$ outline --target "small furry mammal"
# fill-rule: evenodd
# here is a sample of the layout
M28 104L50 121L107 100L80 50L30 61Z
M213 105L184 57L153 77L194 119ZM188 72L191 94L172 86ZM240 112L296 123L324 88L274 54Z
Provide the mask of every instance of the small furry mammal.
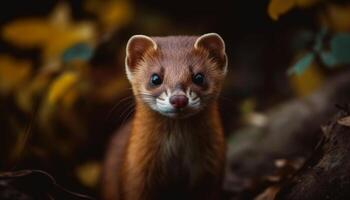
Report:
M129 39L126 50L126 73L131 84L136 103L135 114L132 121L117 132L113 138L107 152L102 183L103 197L108 200L165 200L172 199L180 200L189 199L212 200L219 199L225 160L225 143L217 106L217 101L227 69L227 61L224 42L218 34L210 33L199 36L184 36L150 37L142 35L135 35Z

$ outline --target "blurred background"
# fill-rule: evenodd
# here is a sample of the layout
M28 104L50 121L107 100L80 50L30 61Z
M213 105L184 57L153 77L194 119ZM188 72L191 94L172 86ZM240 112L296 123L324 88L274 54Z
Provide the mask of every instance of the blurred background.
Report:
M252 118L252 113L261 113L281 103L294 98L303 98L322 86L326 80L344 72L350 63L350 2L343 0L273 0L197 1L180 0L174 1L148 0L79 0L65 1L43 0L12 0L0 7L0 171L10 171L22 169L41 169L53 175L58 183L74 191L98 197L102 160L111 134L132 116L133 106L130 87L124 72L125 43L133 34L143 34L153 36L178 35L198 35L210 32L217 32L225 39L229 61L229 71L220 101L225 129L228 136L238 128L248 123L264 123L263 117L256 115Z

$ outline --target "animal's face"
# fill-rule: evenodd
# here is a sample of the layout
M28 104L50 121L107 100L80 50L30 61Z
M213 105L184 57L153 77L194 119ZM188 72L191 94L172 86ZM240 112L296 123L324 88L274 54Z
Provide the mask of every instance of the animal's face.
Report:
M126 69L128 77L133 87L134 94L136 98L154 110L166 116L173 117L185 117L196 113L215 100L219 93L226 71L226 67L227 63L224 43L220 36L216 34L207 34L200 37L156 37L152 38L140 35L134 36L130 39L127 46Z

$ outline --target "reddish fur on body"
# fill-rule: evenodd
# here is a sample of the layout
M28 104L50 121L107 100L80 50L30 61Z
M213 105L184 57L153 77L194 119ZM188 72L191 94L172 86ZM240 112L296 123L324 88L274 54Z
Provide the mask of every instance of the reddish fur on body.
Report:
M148 41L141 41L143 45L149 45L141 55L134 54L136 60L126 60L127 64L130 69L128 76L132 86L136 103L135 114L131 122L115 134L108 148L104 167L103 186L103 194L105 200L146 200L169 199L219 199L225 160L225 142L218 111L216 98L220 92L226 69L226 55L204 48L207 42L211 44L210 38L197 45L204 45L197 48L194 47L200 37L192 36L178 36L176 37L152 37L154 43L144 44ZM151 109L140 96L145 91L155 96L170 88L189 88L202 97L204 106L196 113L185 118L174 118L165 116ZM152 73L162 74L164 83L156 88L148 88L147 82ZM192 75L199 72L205 74L207 82L204 86L198 87L192 83Z

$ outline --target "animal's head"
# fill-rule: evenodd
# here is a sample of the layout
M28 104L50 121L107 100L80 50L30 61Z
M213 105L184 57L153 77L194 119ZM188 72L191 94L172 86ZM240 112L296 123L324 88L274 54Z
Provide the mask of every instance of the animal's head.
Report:
M215 101L220 91L223 80L227 70L227 59L225 51L225 45L223 40L217 33L210 33L199 36L181 36L159 37L150 37L142 35L136 35L131 37L127 43L126 52L126 68L127 76L132 85L134 94L137 100L144 103L152 109L166 116L173 117L185 117L196 113Z

